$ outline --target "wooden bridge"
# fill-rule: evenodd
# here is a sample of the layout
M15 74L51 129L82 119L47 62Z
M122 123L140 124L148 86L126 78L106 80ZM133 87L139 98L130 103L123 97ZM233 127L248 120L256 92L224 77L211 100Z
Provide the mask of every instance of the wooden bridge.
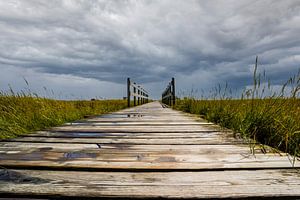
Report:
M262 149L260 145L234 138L233 133L228 130L222 130L218 126L192 115L173 110L158 102L152 102L143 105L126 109L113 113L95 117L53 128L48 131L40 131L23 137L0 142L0 198L65 199L109 198L114 199L134 198L149 199L155 198L211 199L236 198L247 199L264 198L277 199L300 199L300 164L297 160L293 167L289 156L266 147Z

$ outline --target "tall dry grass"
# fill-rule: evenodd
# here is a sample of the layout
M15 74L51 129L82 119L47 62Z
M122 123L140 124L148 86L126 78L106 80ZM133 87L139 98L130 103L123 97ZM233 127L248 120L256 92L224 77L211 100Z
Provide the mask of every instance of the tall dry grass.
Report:
M0 139L15 137L29 132L63 124L63 123L72 121L83 118L86 115L93 115L102 114L115 111L126 107L128 103L124 100L106 100L84 101L86 100L70 101L56 100L38 97L37 95L21 93L16 94L12 91L8 93L0 92Z
M281 91L274 92L271 89L270 81L266 81L265 72L263 76L257 73L257 59L256 61L253 77L253 88L246 90L242 93L240 98L234 98L230 96L230 91L226 85L223 89L219 86L214 90L215 92L212 96L200 99L196 99L190 96L182 99L178 99L174 108L187 112L199 115L208 120L219 124L224 127L231 129L238 133L243 137L252 138L262 143L300 157L300 101L299 97L300 85L300 73L292 77L282 86Z

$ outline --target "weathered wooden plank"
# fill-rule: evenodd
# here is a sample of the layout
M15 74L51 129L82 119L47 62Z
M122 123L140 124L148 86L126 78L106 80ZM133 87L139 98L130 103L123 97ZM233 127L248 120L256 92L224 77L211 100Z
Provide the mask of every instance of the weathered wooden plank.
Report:
M163 116L167 115L182 116L193 117L193 115L190 115L190 114L177 111L169 109L170 110L162 110L164 111L158 110L151 110L147 111L143 110L137 111L139 110L131 111L118 111L111 114L106 114L99 116L104 118L111 115L131 115L136 116L140 115L144 116L148 115L155 116Z
M233 138L212 138L208 137L200 138L182 138L184 137L164 138L159 138L161 137L155 138L79 138L65 137L67 138L51 137L27 137L11 139L10 141L31 142L42 142L65 143L85 143L89 144L93 143L106 144L123 144L121 143L130 144L150 145L153 144L160 145L169 144L178 145L182 144L193 145L199 145L208 144L212 145L217 144L237 144L246 143L241 140L240 141Z
M25 142L27 143L21 142L0 142L0 154L2 153L6 153L3 151L12 151L19 150L17 151L26 150L32 150L42 148L44 148L44 150L50 150L55 148L58 149L82 150L87 149L97 149L99 148L97 144L87 144L83 143L79 144L73 143L33 143Z
M182 146L183 151L174 151L174 147L170 146L163 147L160 145L143 147L140 145L114 145L110 148L106 149L101 146L84 149L80 148L68 149L62 149L49 147L34 148L35 143L30 146L25 146L13 149L12 147L1 147L0 156L0 166L14 166L31 167L35 166L44 167L67 167L78 168L121 169L166 169L170 170L181 169L209 169L248 168L267 168L290 167L292 166L287 156L270 153L266 154L257 153L253 156L250 152L250 149L245 146L240 149L232 144L231 148L225 147L214 145L209 145L197 146L193 149L187 146ZM294 167L300 167L299 161L297 161Z
M11 170L7 171L1 170L0 183L0 194L21 195L33 196L38 195L46 195L50 197L56 196L69 197L82 197L141 198L194 198L198 199L213 198L223 198L268 197L286 197L291 198L300 197L300 177L298 172L294 170L245 170L241 172L233 170L234 171L178 172L170 172L166 173L160 172L143 173L111 172L89 172L30 170Z
M33 136L54 137L59 137L72 136L77 137L84 136L89 137L87 136L94 137L116 136L120 137L131 136L155 137L156 136L168 136L181 137L179 136L186 137L193 137L191 136L200 137L213 137L217 135L227 137L234 137L234 133L230 131L222 131L212 130L210 131L200 131L188 133L180 132L147 132L149 133L141 132L133 132L135 133L127 132L114 132L110 133L96 132L75 132L61 131L63 132L57 131L37 131L34 133L25 135L22 137Z
M156 172L164 171L168 172L177 171L218 171L222 170L227 171L236 170L240 170L240 174L242 175L244 170L249 170L276 169L293 169L292 165L286 162L286 160L280 161L263 161L263 160L256 162L228 163L230 162L212 163L192 163L187 162L183 163L161 162L136 162L132 160L134 159L123 161L114 161L110 160L102 161L98 161L98 165L93 161L80 159L82 160L54 162L44 160L42 161L28 161L24 162L16 161L15 162L11 160L1 166L5 168L40 169L62 170L65 171L71 170L82 171L125 171L129 173L138 171L145 172ZM298 169L300 167L295 167Z
M97 123L106 122L113 122L111 123L118 122L146 122L144 123L153 122L175 122L182 123L186 122L187 123L200 122L207 122L201 119L200 118L196 120L187 118L181 119L183 118L178 119L168 118L159 119L161 118L149 118L145 119L141 118L98 118L92 117L94 118L89 118L82 120L78 120L79 122L83 121L90 122L99 122Z
M217 130L210 127L201 126L197 127L156 127L152 126L146 127L147 126L129 127L124 126L112 127L92 126L64 126L60 127L55 127L51 129L54 131L56 131L79 132L127 132L137 133L141 132L148 133L155 132L166 133L171 132L190 133L197 132L210 131Z
M251 154L252 152L256 152L256 154L262 154L262 148L260 145L254 145L252 147L245 145L206 145L145 145L139 145L117 144L85 144L63 143L32 143L14 142L6 143L2 142L0 145L0 154L9 154L10 151L29 151L38 150L42 151L65 150L77 151L84 150L96 150L98 153L100 148L102 153L130 153L135 153L147 152L145 153L161 152L165 154L182 154L180 155L189 154L217 154L221 153L226 154ZM277 154L279 153L270 148L264 148L263 152ZM280 155L286 155L284 154L279 154Z
M114 120L173 120L178 121L180 120L187 121L200 119L194 116L194 117L185 116L180 114L180 115L167 114L163 115L139 115L115 114L109 114L111 115L106 115L95 118L92 119L97 120L109 120L107 119ZM171 119L167 116L172 116L172 119Z
M168 115L173 117L176 118L187 118L194 119L195 117L195 116L187 114L180 113L175 111L176 112L167 112L161 113L153 111L150 113L137 112L133 113L117 113L105 114L97 117L100 118L145 118L149 117L158 118L166 118Z
M97 132L69 132L65 131L61 132L53 131L38 131L33 134L29 134L24 136L25 137L70 137L79 138L83 137L90 138L111 138L109 137L116 138L114 137L123 138L202 138L209 137L207 138L223 137L221 138L229 137L233 138L234 134L231 132L226 132L228 133L217 131L201 131L189 133L171 132L152 132L148 133L142 132L118 132L105 133Z
M126 125L104 125L96 123L75 123L73 124L65 125L57 127L54 127L53 130L60 129L84 128L93 127L91 128L104 129L126 129L130 130L133 129L133 130L138 129L147 129L170 130L174 129L175 130L187 129L200 130L216 130L214 129L210 128L215 126L209 126L212 124L203 124L189 125L180 127L172 125L168 125L166 124L161 126L151 125L153 124L145 125L136 125L135 127L131 127Z
M205 122L164 122L146 122L148 123L142 122L116 122L112 123L106 122L93 122L83 121L81 122L77 122L67 123L64 125L79 126L108 126L112 127L112 126L116 127L121 126L119 127L128 126L141 126L145 127L152 126L168 126L166 127L175 126L173 127L180 126L192 126L199 125L197 126L204 125L214 125L216 124Z

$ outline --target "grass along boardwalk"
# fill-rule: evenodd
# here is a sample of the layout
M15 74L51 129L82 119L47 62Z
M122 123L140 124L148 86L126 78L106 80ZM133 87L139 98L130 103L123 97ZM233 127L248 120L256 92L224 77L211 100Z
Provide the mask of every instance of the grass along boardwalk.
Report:
M45 199L68 198L144 198L184 198L188 199L225 198L250 198L255 197L296 199L300 197L300 164L297 159L293 167L291 163L291 157L267 147L261 148L260 144L249 144L240 139L234 138L231 131L226 131L193 115L187 114L164 107L158 102L153 102L144 105L126 109L110 114L99 116L53 128L47 131L41 131L22 137L0 142L0 198L20 197Z

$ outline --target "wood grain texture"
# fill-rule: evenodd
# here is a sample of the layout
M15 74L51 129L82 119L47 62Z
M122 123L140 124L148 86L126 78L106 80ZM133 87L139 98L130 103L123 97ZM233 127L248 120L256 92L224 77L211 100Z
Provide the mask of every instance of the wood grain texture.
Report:
M300 180L299 171L291 170L258 170L260 171L246 170L242 171L242 176L240 171L216 171L212 172L208 171L204 172L159 172L139 173L117 172L82 172L64 171L12 170L4 173L11 174L11 178L0 181L0 194L10 192L10 193L26 195L38 194L45 195L58 195L70 197L105 197L124 198L128 197L133 198L157 198L161 197L166 198L199 198L197 199L228 197L232 198L255 197L288 197L299 196L300 188L299 184ZM24 179L27 181L23 184Z
M101 138L97 138L93 137L89 138L85 138L77 137L79 138L69 137L64 138L54 137L25 137L23 138L10 140L10 141L29 142L40 142L63 143L79 143L96 144L94 143L101 144L122 144L151 145L166 145L164 144L181 145L185 144L192 145L199 145L204 144L202 145L208 144L212 145L217 144L240 144L245 142L237 140L226 138L191 138L189 137L185 138L184 136L178 137L168 138L164 137L144 138L128 138L120 136L120 137L111 138L107 137Z

